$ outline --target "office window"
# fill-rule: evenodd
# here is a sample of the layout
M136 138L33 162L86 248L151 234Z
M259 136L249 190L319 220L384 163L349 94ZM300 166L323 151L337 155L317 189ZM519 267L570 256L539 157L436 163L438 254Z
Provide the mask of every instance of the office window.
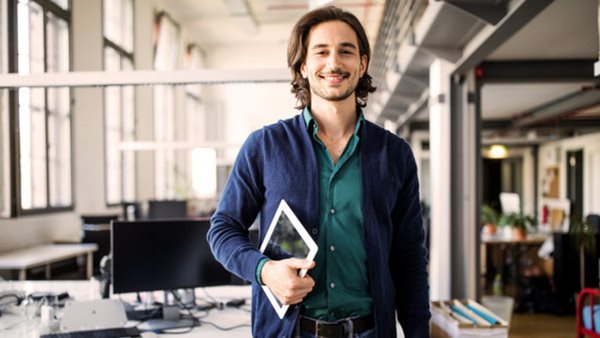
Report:
M155 143L172 144L182 136L176 133L177 117L182 112L176 110L176 97L178 92L176 86L154 86L154 109ZM154 40L155 44L154 70L172 70L177 69L180 46L180 28L166 13L158 13L155 19L155 30L157 34ZM166 199L181 197L183 187L176 182L181 181L182 170L177 163L178 151L173 147L155 148L155 197Z
M189 194L200 198L211 198L215 197L217 190L217 149L202 147L195 147L186 153L187 162L185 166L186 170L187 187L193 187ZM185 88L185 128L182 133L187 141L192 144L199 144L207 142L206 121L206 110L202 96L202 85L187 85ZM186 50L184 61L185 69L192 70L199 70L203 68L203 55L201 49L192 44ZM215 128L212 124L210 128Z
M71 125L70 88L20 88L18 92L17 105L19 157L19 171L20 193L18 210L23 213L56 209L61 210L72 206ZM47 72L67 72L70 68L69 35L70 12L50 2L19 0L17 6L17 69L19 74L33 74Z
M135 140L135 124L134 91L133 86L107 87L104 92L105 141L106 195L107 204L112 205L135 200L135 153L131 151L122 151L120 146L122 142ZM104 0L104 70L111 71L133 70L133 5L132 0Z
M9 130L8 91L3 89L0 93L0 217L6 217L10 216L10 171ZM7 0L0 0L0 73L8 73L8 47L7 30L8 26L7 5Z

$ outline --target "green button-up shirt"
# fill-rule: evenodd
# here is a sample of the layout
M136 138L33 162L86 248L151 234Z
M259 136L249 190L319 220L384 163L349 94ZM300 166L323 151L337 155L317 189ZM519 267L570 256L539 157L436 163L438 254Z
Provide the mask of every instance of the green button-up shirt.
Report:
M318 126L307 107L302 113L308 130L312 137L312 142L316 155L318 168L320 197L319 210L320 232L317 245L319 249L315 258L316 266L308 272L316 283L314 289L303 301L303 315L316 319L329 321L349 317L371 315L373 303L369 286L363 237L363 221L361 205L362 196L359 154L359 139L358 132L364 120L362 110L357 106L358 117L354 132L339 159L335 164L322 141L317 136Z

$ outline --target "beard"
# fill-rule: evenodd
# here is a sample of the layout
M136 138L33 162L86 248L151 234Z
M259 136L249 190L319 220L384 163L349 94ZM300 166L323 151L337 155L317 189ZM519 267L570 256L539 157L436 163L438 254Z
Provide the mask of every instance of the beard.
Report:
M315 95L325 100L330 101L342 101L346 99L352 95L355 91L359 81L355 76L350 75L344 80L349 82L347 89L341 93L329 93L326 87L320 83L318 76L314 81L314 85L311 84L309 80L309 86L311 95ZM333 72L341 75L343 74L340 72Z

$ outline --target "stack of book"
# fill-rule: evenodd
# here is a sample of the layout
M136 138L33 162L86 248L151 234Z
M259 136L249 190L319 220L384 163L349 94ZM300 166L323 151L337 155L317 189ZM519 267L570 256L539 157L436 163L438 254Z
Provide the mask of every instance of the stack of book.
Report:
M491 311L482 305L470 299L464 300L459 300L455 299L450 301L434 301L431 305L432 312L431 329L432 338L478 337L495 338L504 338L508 337L508 323Z

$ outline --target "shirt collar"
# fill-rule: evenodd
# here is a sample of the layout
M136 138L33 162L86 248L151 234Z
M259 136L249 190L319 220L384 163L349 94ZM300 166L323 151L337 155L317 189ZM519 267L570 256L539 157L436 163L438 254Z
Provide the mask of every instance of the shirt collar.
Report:
M306 125L307 130L310 132L316 133L318 129L318 126L311 113L309 108L305 106L302 113L304 121ZM354 131L354 135L358 135L360 128L364 122L365 118L361 108L362 107L358 106L356 107L358 116L356 125Z

